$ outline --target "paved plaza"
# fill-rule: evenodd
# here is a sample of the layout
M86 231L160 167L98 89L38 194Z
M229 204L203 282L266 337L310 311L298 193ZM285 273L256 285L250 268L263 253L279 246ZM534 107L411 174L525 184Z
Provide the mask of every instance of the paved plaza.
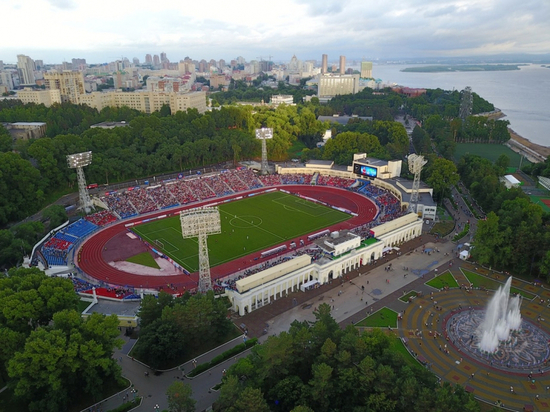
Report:
M236 325L245 325L250 335L260 337L260 342L287 329L294 320L315 320L313 312L320 303L327 303L333 307L332 315L342 328L355 323L384 306L405 314L394 332L406 340L409 348L419 360L445 381L462 385L480 399L493 404L498 400L511 410L526 410L550 411L550 392L546 389L550 384L550 373L544 369L542 374L536 369L528 380L529 372L503 371L482 363L466 355L450 342L445 340L443 321L448 314L459 307L484 306L491 294L478 289L469 293L461 289L437 290L424 283L449 269L459 284L468 284L460 266L476 272L475 267L456 258L456 244L446 239L438 240L430 235L424 235L402 246L402 255L392 255L374 265L367 265L346 274L332 283L306 292L294 292L245 316L233 318ZM158 404L161 409L167 407L166 389L175 379L182 379L191 385L198 411L204 410L216 400L220 393L209 389L221 381L223 370L228 368L239 358L247 355L248 351L215 367L193 379L184 378L181 370L177 368L156 376L143 374L150 369L126 355L135 341L125 338L127 343L115 356L120 358L124 376L130 379L144 400L137 410L150 411ZM536 322L539 316L550 320L550 309L540 303L540 299L550 299L550 291L515 279L512 286L538 296L532 300L523 299L521 310L523 318L548 331L546 321ZM198 364L207 361L225 350L242 342L242 338L238 338L198 358ZM413 290L424 294L408 304L398 298ZM104 405L103 411L119 405L124 395L120 393ZM187 372L193 368L192 362L182 365ZM434 330L442 335L433 339ZM434 310L434 300L441 311ZM439 344L449 352L440 351ZM477 273L484 274L488 272L481 269ZM505 280L501 275L499 281Z

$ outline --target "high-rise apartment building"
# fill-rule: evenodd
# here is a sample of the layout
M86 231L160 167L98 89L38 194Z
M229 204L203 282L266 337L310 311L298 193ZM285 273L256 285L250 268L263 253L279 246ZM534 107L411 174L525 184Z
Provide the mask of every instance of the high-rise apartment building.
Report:
M361 66L360 77L363 78L372 78L372 69L373 65L372 62L361 62Z
M17 64L19 76L20 82L19 80L20 85L35 85L35 77L34 72L35 68L34 61L30 57L23 55L17 55L18 60Z
M322 57L321 73L324 74L326 74L328 71L328 58L327 54L323 54Z
M4 70L4 64L2 60L0 60L0 71Z
M62 102L70 102L74 104L80 104L80 96L85 93L83 73L79 71L64 71L60 72L56 71L49 71L44 74L44 78L46 89L51 90L59 90L61 95Z
M8 90L14 90L15 87L12 76L12 72L8 71L2 72L4 71L0 71L0 84L6 86Z
M34 61L35 65L35 69L37 70L41 70L45 67L44 66L43 60L36 60Z
M132 61L133 63L133 65L138 66L140 63L139 58L135 57L134 57Z
M153 58L153 65L157 67L160 66L160 60L158 55L154 55Z
M151 54L146 54L145 59L145 63L151 65L153 61L152 58Z
M218 67L220 71L223 71L226 66L226 63L224 59L220 59L218 62Z
M339 73L341 74L345 74L346 57L344 56L340 56L340 62Z
M208 64L205 59L203 59L199 62L198 67L199 67L198 71L203 73L207 71L208 71Z
M180 61L178 64L178 70L181 74L190 73L195 73L195 66L193 62L191 61Z
M75 70L84 70L86 67L87 66L86 59L82 58L72 58L72 69Z

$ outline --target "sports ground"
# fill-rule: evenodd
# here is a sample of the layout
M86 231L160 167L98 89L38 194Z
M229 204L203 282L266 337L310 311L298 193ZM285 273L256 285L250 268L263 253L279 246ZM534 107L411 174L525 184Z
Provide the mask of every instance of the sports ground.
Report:
M279 197L265 197L264 201L260 192L266 192L266 188L214 199L170 210L159 211L120 222L97 232L82 244L75 255L79 268L91 277L111 285L142 288L163 288L169 285L175 293L194 288L198 285L198 272L192 269L198 267L196 241L190 240L183 241L179 230L178 215L181 210L216 204L221 208L222 234L209 236L208 244L212 279L218 279L254 265L262 264L278 256L262 257L262 253L280 245L290 246L292 241L299 245L300 239L304 239L306 247L310 242L306 239L308 235L327 229L333 231L351 229L371 221L376 217L378 209L374 201L365 196L345 189L323 186L301 185L285 185L277 192L267 188ZM146 242L157 248L156 239L168 250L164 251L183 266L189 268L189 273L168 274L160 269L154 276L120 269L114 264L147 251ZM144 229L154 233L141 232L149 238L141 241L133 234ZM155 226L151 230L145 225L155 219L155 223L168 226ZM331 207L344 209L354 214L339 212ZM175 216L176 220L169 221L170 216ZM131 229L136 227L138 231L131 233ZM309 202L304 199L313 199L317 202ZM244 198L252 202L240 202ZM326 208L319 203L332 206ZM290 196L284 192L295 194Z
M510 166L515 169L519 168L520 164L524 165L530 163L527 159L521 160L521 155L511 150L509 147L502 144L467 143L457 143L454 157L457 162L466 154L472 154L480 156L494 162L503 154L509 157L510 161Z
M216 266L312 232L348 220L352 215L331 208L284 192L276 191L251 197L219 205L222 233L208 236L209 261L211 266ZM196 237L183 239L179 217L175 216L134 226L131 230L192 273L198 270L198 245Z

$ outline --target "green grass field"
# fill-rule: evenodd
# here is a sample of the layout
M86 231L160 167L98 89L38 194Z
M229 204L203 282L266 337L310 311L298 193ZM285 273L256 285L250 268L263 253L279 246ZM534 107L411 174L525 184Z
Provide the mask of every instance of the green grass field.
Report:
M216 266L260 250L265 249L303 235L320 230L332 225L350 219L350 215L298 197L280 192L269 193L219 205L222 233L208 236L208 245L210 265ZM179 217L175 216L132 227L134 232L188 270L193 272L198 270L198 247L196 238L182 239Z
M478 274L464 269L461 269L463 273L472 284L476 287L480 287L485 288L491 290L495 290L504 284L497 281ZM513 286L512 285L509 292L522 295L526 299L530 300L534 299L535 295L533 294Z
M149 252L144 252L126 259L126 261L133 263L142 265L158 269L160 268L152 256Z
M368 327L390 327L394 328L397 327L397 313L394 311L386 307L383 307L357 323L355 326Z
M452 274L448 271L447 271L425 283L426 284L437 289L441 290L446 286L450 288L455 288L459 286Z
M456 145L455 156L455 160L457 161L466 154L475 154L488 159L493 162L496 161L501 154L506 154L510 159L510 166L516 169L519 167L521 156L506 146L498 144L466 143L459 143ZM531 162L524 158L522 162L522 166Z

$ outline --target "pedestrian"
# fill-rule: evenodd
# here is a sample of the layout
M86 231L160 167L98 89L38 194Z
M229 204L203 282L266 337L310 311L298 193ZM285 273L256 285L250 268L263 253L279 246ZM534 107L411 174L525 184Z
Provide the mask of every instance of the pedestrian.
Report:
M513 386L510 386L510 392L513 393L514 393L514 389Z

